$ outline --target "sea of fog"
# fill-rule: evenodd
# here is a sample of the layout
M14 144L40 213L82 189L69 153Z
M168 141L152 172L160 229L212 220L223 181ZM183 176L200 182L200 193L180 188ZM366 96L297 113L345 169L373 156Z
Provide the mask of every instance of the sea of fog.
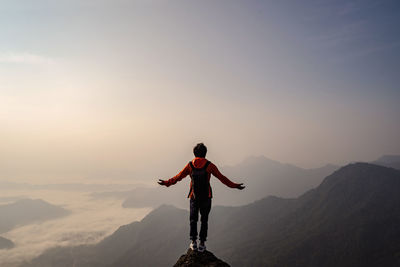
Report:
M0 204L4 204L14 198L24 198L41 199L54 205L58 205L70 211L70 215L60 218L18 227L0 235L15 242L15 248L7 250L0 250L0 266L7 267L13 267L18 265L21 261L27 261L40 254L46 249L57 246L64 246L95 243L117 230L119 226L140 220L150 212L151 208L129 209L121 207L122 200L110 199L93 199L88 192L77 192L52 190L12 191L9 190L5 191L0 191L1 196L4 202L0 202Z

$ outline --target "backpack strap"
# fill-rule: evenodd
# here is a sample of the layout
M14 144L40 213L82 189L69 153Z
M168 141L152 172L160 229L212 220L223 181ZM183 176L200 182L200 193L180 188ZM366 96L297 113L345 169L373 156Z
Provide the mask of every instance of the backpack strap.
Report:
M207 169L207 168L211 162L209 161L207 161L204 167L203 168L203 169Z

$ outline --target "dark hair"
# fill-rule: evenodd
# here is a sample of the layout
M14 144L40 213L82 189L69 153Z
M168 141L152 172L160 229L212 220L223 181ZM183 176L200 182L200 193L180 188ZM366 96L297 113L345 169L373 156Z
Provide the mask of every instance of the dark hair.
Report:
M202 143L198 143L193 149L193 154L194 152L195 157L200 157L204 158L206 155L207 151L207 147Z

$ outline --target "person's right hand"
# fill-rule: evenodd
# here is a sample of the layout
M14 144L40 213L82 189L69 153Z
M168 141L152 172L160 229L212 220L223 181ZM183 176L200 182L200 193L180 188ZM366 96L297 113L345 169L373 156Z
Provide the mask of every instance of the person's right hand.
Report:
M242 190L246 187L242 185L244 184L242 183L240 183L236 188L240 190Z

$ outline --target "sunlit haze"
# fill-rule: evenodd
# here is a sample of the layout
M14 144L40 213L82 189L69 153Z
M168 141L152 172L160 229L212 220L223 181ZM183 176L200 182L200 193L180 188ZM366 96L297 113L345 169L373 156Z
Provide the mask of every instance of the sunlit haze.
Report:
M196 214L200 212L199 251L211 252L233 266L289 266L296 264L326 266L398 266L400 246L396 245L399 239L400 153L400 0L326 0L287 1L237 0L2 0L0 6L0 267L89 266L172 266L185 253L195 253L187 247L195 248ZM187 163L194 158L193 147L201 141L208 147L207 159L194 159L195 170Z
M304 167L317 167L328 163L343 164L353 161L371 161L383 154L395 154L400 152L399 95L400 44L398 6L396 1L147 1L94 1L88 0L28 1L2 1L0 9L0 145L0 179L38 183L49 182L152 182L157 178L173 176L192 156L192 147L202 140L209 148L208 158L221 166L237 164L249 156L258 155Z

